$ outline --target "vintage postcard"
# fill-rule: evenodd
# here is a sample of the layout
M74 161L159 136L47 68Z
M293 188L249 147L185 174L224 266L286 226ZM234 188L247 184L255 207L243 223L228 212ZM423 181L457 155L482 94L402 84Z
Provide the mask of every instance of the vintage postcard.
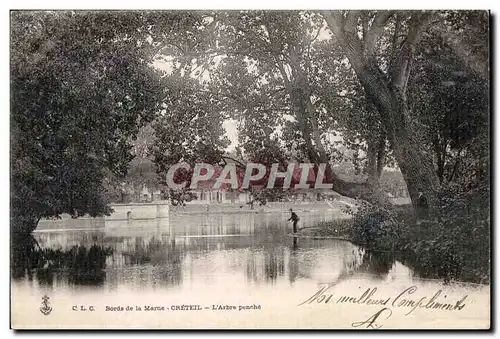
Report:
M301 10L193 11L14 10L10 12L10 184L11 329L489 329L491 325L490 283L490 13L486 11Z

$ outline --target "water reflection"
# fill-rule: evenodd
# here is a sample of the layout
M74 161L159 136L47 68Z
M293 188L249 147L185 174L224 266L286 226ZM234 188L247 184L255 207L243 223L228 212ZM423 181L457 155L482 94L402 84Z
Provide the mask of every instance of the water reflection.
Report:
M366 253L348 242L331 240L297 239L289 236L291 225L286 223L287 214L275 213L179 215L164 219L112 223L102 227L75 229L69 231L42 229L35 233L35 237L19 247L20 256L14 278L42 285L93 285L109 290L115 290L125 286L141 289L170 288L183 288L195 284L214 285L227 278L238 284L271 286L283 283L293 286L298 280L307 279L320 283L343 280L358 274L372 274L379 279L384 279L393 267L394 259ZM333 212L323 211L301 215L302 222L307 225L335 218ZM36 250L38 244L43 251Z
M68 284L83 285L90 285L94 286L103 284L105 279L106 257L110 256L112 252L111 248L106 248L98 244L94 244L89 247L80 244L72 246L68 249L46 247L42 247L34 236L30 235L26 236L14 235L12 238L12 249L11 253L12 257L12 271L14 279L20 279L25 278L31 282L35 280L42 286L53 286L55 282L62 279L67 281Z

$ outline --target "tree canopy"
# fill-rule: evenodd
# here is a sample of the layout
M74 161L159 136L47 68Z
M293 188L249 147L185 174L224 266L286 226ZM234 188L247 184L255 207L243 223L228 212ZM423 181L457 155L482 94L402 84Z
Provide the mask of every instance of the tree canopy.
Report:
M165 87L158 72L149 65L150 46L146 45L146 35L142 30L144 17L140 14L95 12L12 12L11 53L11 168L12 177L11 212L14 219L16 231L29 231L35 227L40 217L57 216L62 213L100 215L108 211L102 184L105 168L118 175L124 175L132 157L130 153L131 142L143 124L153 119L161 103Z
M379 199L379 180L386 166L399 167L415 208L423 201L432 209L443 185L453 182L472 184L488 177L489 80L488 75L488 13L475 11L140 11L129 12L60 11L54 12L12 12L11 58L12 218L36 221L42 216L54 216L64 212L97 215L107 212L103 183L105 176L119 182L146 182L133 179L146 171L157 171L147 179L152 184L161 183L168 169L179 161L223 164L230 145L223 126L225 121L235 121L238 129L237 157L239 162L280 163L283 171L289 161L327 163L326 177L339 194L373 201ZM334 165L348 161L363 180L351 180L338 174ZM142 153L133 152L143 140L140 133L146 125L151 137Z

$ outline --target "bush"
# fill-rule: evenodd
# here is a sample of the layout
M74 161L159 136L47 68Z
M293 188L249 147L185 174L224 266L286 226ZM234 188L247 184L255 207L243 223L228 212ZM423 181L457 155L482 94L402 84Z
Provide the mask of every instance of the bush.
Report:
M479 185L472 189L456 185L448 185L440 192L437 213L433 219L419 224L417 228L413 230L414 235L409 243L409 248L415 257L416 267L422 275L434 278L443 278L447 281L452 280L462 280L478 282L488 282L489 278L490 254L490 228L489 187L485 185Z
M358 210L353 214L352 225L350 231L350 237L354 243L364 247L369 250L374 251L393 251L398 245L403 234L403 230L405 226L406 217L403 217L406 213L401 210L395 210L394 206L376 205L366 203L362 203L358 206Z

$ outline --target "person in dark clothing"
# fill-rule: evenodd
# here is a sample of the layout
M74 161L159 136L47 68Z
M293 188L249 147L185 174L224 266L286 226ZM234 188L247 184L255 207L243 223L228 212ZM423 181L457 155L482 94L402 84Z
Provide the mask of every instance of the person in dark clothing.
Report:
M296 233L297 231L297 224L300 219L299 218L295 212L294 213L292 209L290 209L291 215L290 219L287 220L293 222L293 233Z

